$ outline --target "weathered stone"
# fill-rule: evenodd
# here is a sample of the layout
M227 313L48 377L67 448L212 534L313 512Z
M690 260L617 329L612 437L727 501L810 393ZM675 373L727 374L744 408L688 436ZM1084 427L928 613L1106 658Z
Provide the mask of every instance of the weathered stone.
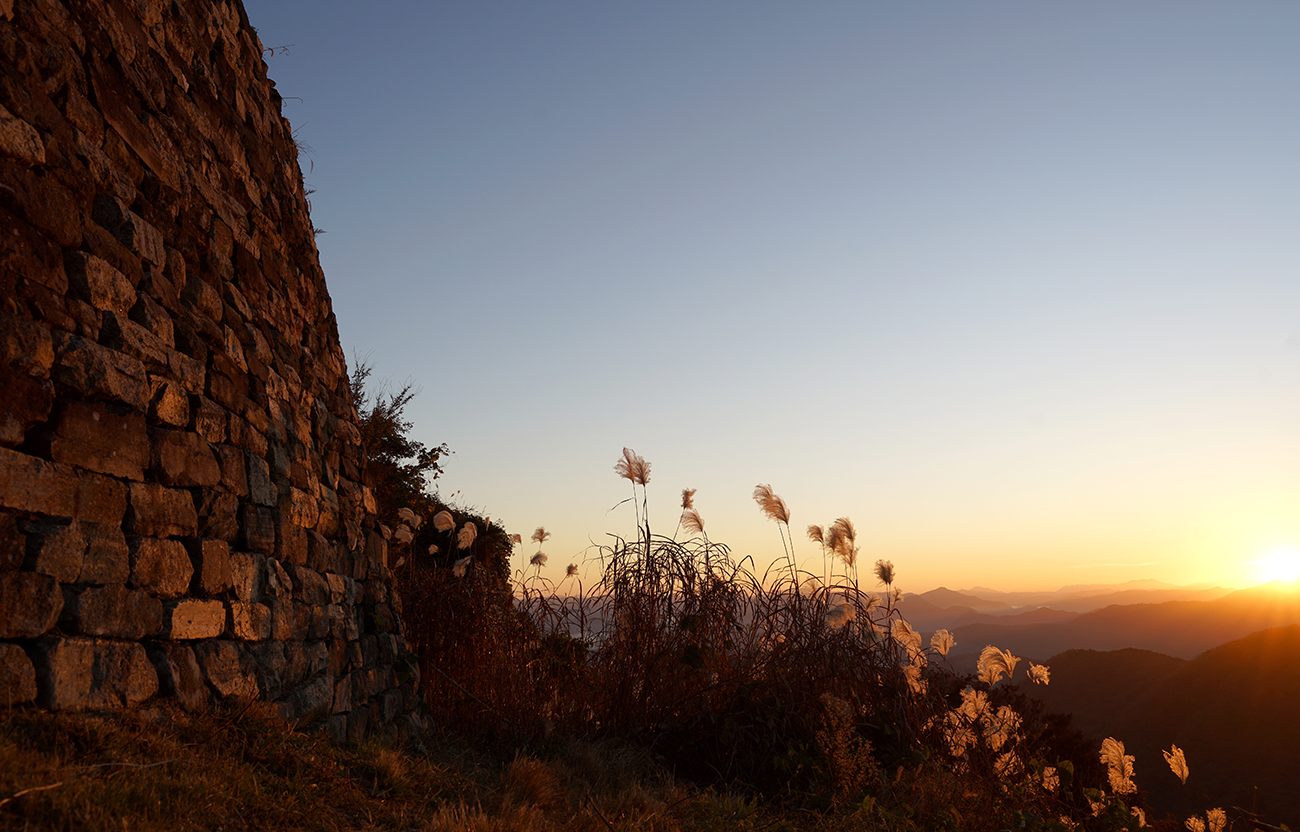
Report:
M72 516L83 521L120 526L126 513L128 498L128 486L118 480L96 474L84 473L77 478L74 512Z
M178 384L161 376L149 375L150 389L149 416L155 420L164 424L182 428L188 425L190 417L188 396Z
M229 445L217 444L212 447L221 469L221 479L220 486L222 490L237 497L246 497L249 493L245 453L242 449Z
M59 710L117 710L133 707L155 695L159 687L157 673L140 644L96 639L69 638L65 639L47 639L37 642L36 664L39 702L43 707Z
M310 610L306 607L288 600L275 599L268 602L272 615L272 637L277 640L301 641L307 638L310 622Z
M266 581L265 586L267 594L276 596L288 601L292 598L293 588L292 577L284 565L274 558L267 558L265 562L266 568Z
M187 538L184 542L194 569L190 592L195 595L208 596L219 595L232 588L233 584L229 548L225 541L217 539Z
M280 506L282 513L288 521L305 529L315 528L319 518L319 504L317 500L300 489L291 487L287 492Z
M236 596L242 602L249 603L262 600L265 569L265 559L262 555L240 552L231 552L230 561L233 583Z
M226 631L227 612L224 602L216 600L205 600L185 599L177 602L169 614L168 637L174 640L188 640L221 637Z
M258 456L247 454L247 479L250 499L258 505L271 507L276 505L278 501L278 491L271 479L269 469L266 462Z
M325 577L314 571L304 566L289 566L287 570L293 581L295 598L309 605L323 607L329 603L331 598L329 583Z
M24 565L25 569L52 576L61 583L71 583L76 581L82 569L87 543L78 524L61 523L43 521L28 523L23 529L26 539L27 554Z
M142 361L147 368L156 371L165 370L168 366L171 349L166 343L143 326L128 318L120 312L104 312L100 340L104 345Z
M334 695L332 679L323 675L297 689L280 704L280 718L299 726L307 725L329 714L333 705Z
M38 131L29 124L15 116L0 105L0 153L21 165L30 166L44 165L46 161L45 148Z
M54 361L53 338L49 327L41 323L5 313L0 313L0 362L19 372L36 379L48 379Z
M221 470L208 443L197 434L160 428L149 430L150 448L150 469L164 485L184 487L201 486L213 486L220 482Z
M92 217L96 223L108 230L125 246L143 259L160 268L167 260L161 234L152 226L128 209L121 200L106 194L100 194L95 199Z
M54 403L54 386L50 381L33 378L8 365L0 364L0 390L5 390L5 396L0 401L0 447L18 447L24 442L30 429L44 422L49 418Z
M195 712L207 709L209 694L201 671L191 646L174 642L162 642L149 645L146 649L158 675L162 694L174 696L185 710Z
M19 529L17 519L11 514L0 512L0 571L7 571L20 569L26 557L26 538Z
M191 494L185 490L170 488L154 483L133 483L130 487L130 506L126 516L126 531L142 536L162 537L179 536L194 536L197 530L198 518Z
M348 588L347 581L343 576L330 572L324 575L330 592L330 602L337 605L343 603L347 596Z
M125 536L120 527L97 523L82 523L81 529L87 545L80 575L76 578L77 583L102 585L127 582L130 572L130 555Z
M193 574L193 567L183 544L179 541L153 538L133 538L128 541L131 548L132 569L130 582L132 586L142 588L162 598L170 598L180 596L188 590Z
M270 509L258 505L246 504L240 507L240 541L243 548L257 553L269 555L275 553L276 543L276 514Z
M63 600L58 581L52 576L31 572L0 572L0 638L25 638L39 636L50 630L57 621L63 605Z
M80 251L73 251L65 255L65 267L71 288L79 297L98 309L125 315L137 301L135 287L128 278L102 258Z
M150 387L144 366L139 360L111 350L79 336L61 332L54 332L54 342L57 356L53 375L56 380L68 385L84 395L119 401L143 411L148 405Z
M55 516L73 516L77 493L77 479L71 468L15 451L0 447L0 507Z
M278 640L247 645L247 652L256 670L258 684L264 699L275 699L280 697L286 689L297 683L286 680L286 674L289 669L289 662L286 656L286 645Z
M272 631L271 613L269 608L262 603L230 602L230 633L237 639L244 641L262 641L270 638Z
M224 698L246 701L257 698L259 692L256 672L251 661L246 658L235 642L223 640L198 641L194 646L194 653L207 681L218 694Z
M35 669L30 659L21 647L7 643L0 643L0 707L9 707L34 700L38 693L37 689Z
M51 441L51 455L54 461L117 477L139 481L144 479L144 468L149 462L149 443L143 414L126 411L103 402L71 402L60 412Z
M287 564L301 565L306 563L309 551L309 542L306 530L287 520L280 514L277 538L276 554L279 559Z
M164 288L161 281L150 280L139 287L141 291L136 304L129 311L129 318L148 330L170 349L174 349L175 345L174 329L171 318L166 309L146 293L148 290L159 291Z
M124 585L117 584L100 587L93 587L82 591L64 590L64 607L59 622L64 631L89 636L113 637L136 640L156 635L161 631L163 623L163 608L161 602L144 591L127 589Z
M194 490L199 521L198 536L223 540L230 544L239 538L239 501L236 496L218 488L199 488Z
M209 443L220 443L226 440L227 432L228 412L211 400L202 396L197 396L193 414L194 430Z

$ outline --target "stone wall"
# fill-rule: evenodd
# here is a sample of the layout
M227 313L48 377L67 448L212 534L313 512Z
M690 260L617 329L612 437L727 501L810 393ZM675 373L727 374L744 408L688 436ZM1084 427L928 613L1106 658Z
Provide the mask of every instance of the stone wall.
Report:
M340 739L411 731L417 699L372 498L363 481L363 455L337 330L317 255L296 149L256 36L240 4L229 0L0 0L0 575L0 705L31 703L53 709L118 709L169 696L188 709L255 697L277 702L285 719L324 726Z

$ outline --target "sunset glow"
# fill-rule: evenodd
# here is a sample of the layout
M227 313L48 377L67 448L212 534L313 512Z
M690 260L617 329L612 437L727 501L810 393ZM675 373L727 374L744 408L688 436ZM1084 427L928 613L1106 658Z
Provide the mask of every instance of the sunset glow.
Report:
M1261 581L1294 581L1300 578L1300 552L1293 548L1281 548L1252 563Z

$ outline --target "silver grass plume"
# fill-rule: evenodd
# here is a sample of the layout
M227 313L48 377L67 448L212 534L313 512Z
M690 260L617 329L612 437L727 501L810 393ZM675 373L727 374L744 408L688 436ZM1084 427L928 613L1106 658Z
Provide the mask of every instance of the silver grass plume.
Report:
M774 493L769 484L760 484L755 487L753 498L758 504L762 513L771 519L780 523L784 523L788 525L790 517L788 509L783 499Z
M633 483L644 486L648 483L651 465L643 458L627 447L623 447L623 458L616 463L614 467L615 473Z

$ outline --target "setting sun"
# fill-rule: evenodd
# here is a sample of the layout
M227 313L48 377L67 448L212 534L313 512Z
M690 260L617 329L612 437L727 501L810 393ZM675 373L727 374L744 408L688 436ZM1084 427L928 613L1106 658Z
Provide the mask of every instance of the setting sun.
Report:
M1300 579L1300 552L1291 548L1276 549L1259 560L1250 563L1256 567L1259 578L1264 581L1292 581Z

